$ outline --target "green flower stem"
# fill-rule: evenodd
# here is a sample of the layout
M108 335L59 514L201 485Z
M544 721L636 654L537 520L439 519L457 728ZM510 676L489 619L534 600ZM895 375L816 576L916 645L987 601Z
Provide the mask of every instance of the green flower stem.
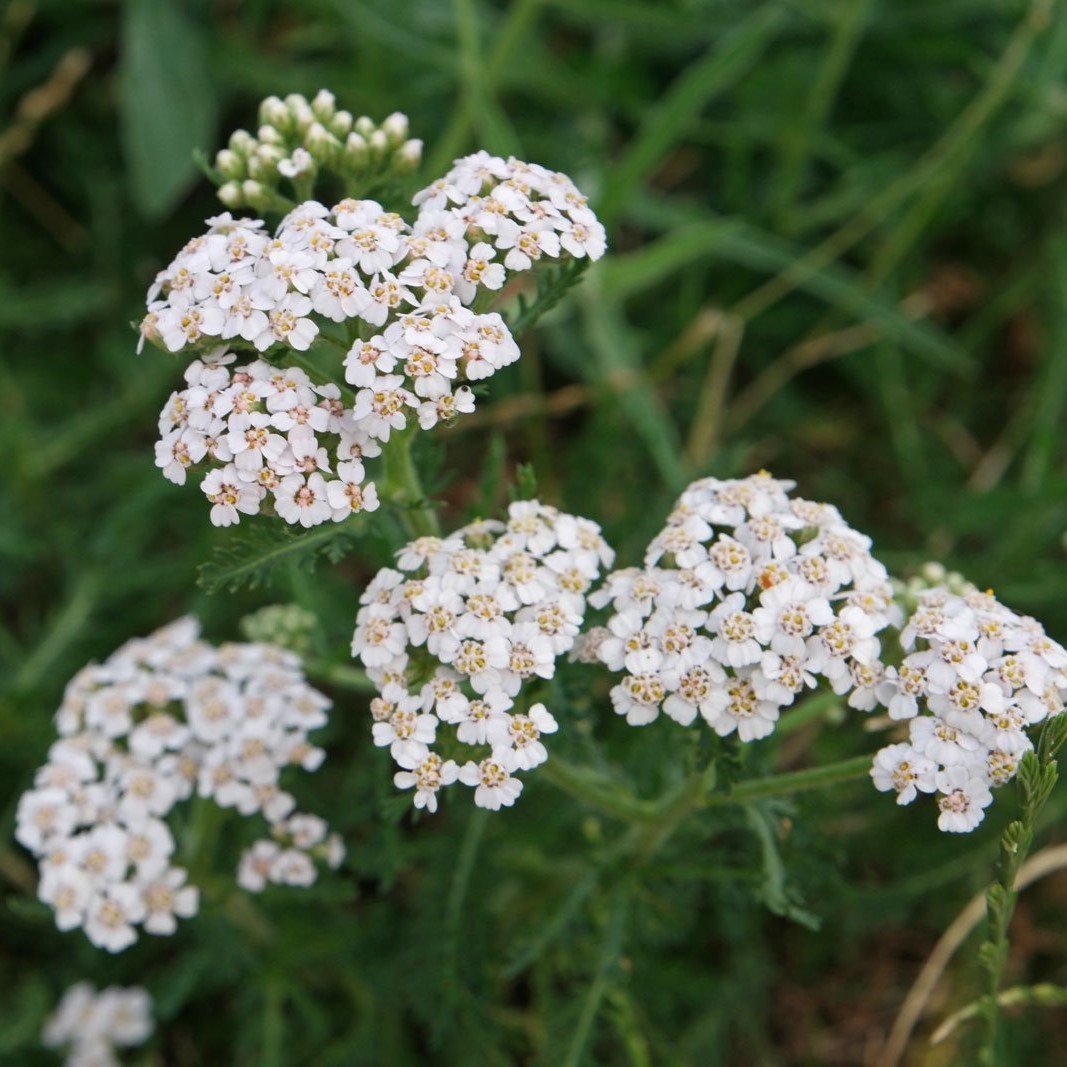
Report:
M700 810L731 804L743 804L768 797L785 795L862 778L869 774L871 757L861 756L814 768L739 782L727 792L712 793L716 780L714 765L685 779L656 801L635 797L608 776L552 756L538 772L562 791L608 815L633 823L650 825L653 829L648 841L658 840L661 845L685 817Z
M634 796L609 777L591 769L575 765L554 755L538 769L538 775L550 781L558 788L573 798L583 802L605 814L627 822L649 822L657 817L658 806L655 801L645 800Z
M707 798L705 806L711 807L731 803L744 803L768 797L787 795L804 790L819 788L865 777L869 774L873 758L867 755L860 756L813 768L739 782L727 793L715 794Z
M382 499L397 507L406 528L412 537L429 536L440 536L441 530L433 504L427 500L411 452L414 432L409 428L393 435L383 450L385 477L381 489Z
M194 883L200 885L207 883L214 868L215 851L225 816L224 811L211 799L197 795L192 800L190 820L183 841L182 857Z

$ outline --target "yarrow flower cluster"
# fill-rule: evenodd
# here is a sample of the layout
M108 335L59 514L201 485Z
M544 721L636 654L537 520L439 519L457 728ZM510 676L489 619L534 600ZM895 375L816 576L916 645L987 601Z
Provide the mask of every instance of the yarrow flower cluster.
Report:
M745 743L771 734L782 710L823 678L855 708L874 708L885 681L878 634L897 617L885 569L870 553L871 540L847 526L835 507L789 496L794 484L763 473L741 480L704 479L691 484L680 497L664 529L648 547L644 568L615 571L589 600L595 607L612 606L607 628L591 631L583 653L626 675L610 692L615 710L634 726L650 723L662 712L688 726L700 715L721 737L735 733Z
M290 209L272 235L260 219L235 218L228 212L208 220L208 232L189 241L149 288L139 350L147 339L173 352L191 350L199 357L186 371L186 387L172 395L160 418L157 464L172 481L183 483L189 468L202 463L211 468L200 484L212 503L212 521L226 526L269 505L285 521L309 526L377 507L377 488L366 477L362 459L377 457L392 435L416 424L425 431L475 409L473 386L519 358L519 348L501 315L472 308L475 301L503 288L509 275L542 265L594 260L604 254L604 230L570 179L542 167L480 153L459 161L444 179L415 196L418 213L413 225L375 200L347 198L330 207L309 199ZM320 95L315 102L264 102L280 130L303 130L318 107L324 114L335 106ZM231 348L263 353L262 359L227 370L236 357ZM336 370L320 369L324 347L336 350ZM289 366L315 345L305 370Z
M482 151L456 161L451 171L417 194L413 201L425 212L444 212L441 221L449 216L466 223L468 239L481 249L480 259L487 261L498 253L503 253L503 268L512 272L528 270L539 261L564 256L595 261L605 253L606 238L603 226L569 177L536 164L528 164L509 156L507 160Z
M176 841L166 820L172 809L194 795L246 816L261 813L282 843L266 880L301 885L313 879L313 856L336 866L344 850L313 817L294 814L295 799L280 784L281 772L291 765L314 771L325 755L308 741L308 732L324 725L329 701L305 682L298 657L268 645L230 644L215 647L199 639L197 622L187 617L147 637L127 643L102 664L86 666L68 685L55 721L60 736L17 807L16 839L39 859L39 898L52 908L61 931L82 927L93 944L116 953L137 940L137 929L165 936L198 910L198 889L187 883L187 872L171 863Z
M909 721L909 741L883 747L875 759L871 777L879 791L896 791L898 804L912 803L919 793L938 793L939 829L949 832L967 832L979 825L992 798L991 790L1013 779L1023 755L1033 748L1027 729L1063 711L1067 692L1067 650L1047 637L1042 626L1034 619L1017 615L991 595L972 586L959 593L940 586L920 594L917 606L900 631L900 643L905 655L898 668L888 668L886 703L891 718Z
M444 538L422 537L398 552L397 569L382 569L362 596L352 647L380 692L371 704L374 744L387 748L400 768L394 780L399 789L414 789L414 806L435 812L439 788L458 781L475 788L475 804L494 810L513 804L523 789L517 773L533 769L548 757L541 736L557 730L556 720L540 702L519 710L520 693L526 683L553 677L557 659L571 649L585 616L587 591L615 557L596 524L533 501L510 504L506 523L492 520L473 523ZM455 744L443 753L433 750L441 723L454 727ZM465 760L462 746L480 747L483 754Z
M44 1046L67 1049L66 1067L118 1067L115 1048L128 1048L143 1044L153 1032L152 997L141 987L108 987L99 991L86 981L69 988L46 1023L42 1035Z
M300 368L279 369L261 360L232 369L233 354L215 353L193 362L185 373L186 388L173 394L160 415L156 462L170 481L184 485L189 469L206 462L214 464L199 483L211 506L211 522L226 527L269 508L288 523L309 527L379 508L376 484L367 480L362 458L381 454L377 442L362 436L351 421L346 425L335 387L316 386Z

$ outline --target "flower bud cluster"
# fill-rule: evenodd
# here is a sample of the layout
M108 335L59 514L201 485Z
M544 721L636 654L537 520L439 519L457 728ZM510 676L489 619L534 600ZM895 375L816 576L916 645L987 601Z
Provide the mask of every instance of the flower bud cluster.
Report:
M249 641L275 645L304 657L311 655L315 649L317 635L319 631L318 619L314 613L295 603L266 605L240 620L240 632Z
M420 165L423 142L408 137L408 118L397 111L378 125L366 116L355 117L349 112L338 108L333 94L323 89L310 102L301 94L291 94L283 100L272 96L263 101L258 112L260 124L255 136L242 129L231 135L228 146L216 155L215 165L222 183L217 194L228 208L249 206L258 211L268 210L281 200L278 190L286 179L297 191L308 187L320 173L333 174L347 184L366 184L410 173Z
M1047 718L1062 713L1067 692L1067 650L1047 637L1037 620L1020 616L998 602L993 595L971 586L961 591L940 587L923 592L899 634L905 655L899 667L887 669L888 693L885 703L892 719L909 721L909 741L887 746L877 754L871 774L875 785L881 791L895 791L899 804L910 804L919 793L938 793L939 829L949 832L967 832L979 825L992 798L991 790L1013 779L1023 755L1034 747L1026 731Z
M436 811L438 789L457 781L475 787L475 804L493 810L513 804L523 789L517 773L535 768L548 757L540 736L557 730L557 722L540 702L519 710L523 687L554 676L557 659L571 649L584 619L587 591L615 557L596 524L533 501L511 503L506 522L480 520L444 538L422 537L398 552L397 569L382 569L361 597L352 647L380 692L371 704L374 744L387 748L400 768L394 780L399 789L413 788L415 807ZM441 752L433 750L441 723L454 728L454 744ZM482 748L482 754L465 759L463 745Z
M153 1031L152 998L142 987L109 987L98 991L88 982L80 982L68 989L54 1012L45 1023L42 1035L43 1044L49 1048L63 1048L67 1050L66 1067L115 1067L119 1062L115 1055L115 1048L141 1046Z
M722 481L710 478L693 483L683 492L663 531L650 544L643 569L631 568L613 573L589 600L595 607L613 606L606 629L597 630L582 650L583 659L595 655L611 669L626 675L610 692L615 710L634 726L650 723L662 712L685 726L700 716L722 737L735 732L745 743L771 734L782 710L823 678L855 708L872 709L885 683L878 635L897 615L884 567L871 556L869 539L850 528L832 506L789 496L794 484L763 473L742 480Z
M52 908L61 931L82 927L93 944L117 953L135 942L138 926L148 933L166 935L198 910L198 889L186 884L187 872L171 863L176 843L167 819L173 809L194 795L246 816L260 814L288 840L298 838L293 797L280 786L281 772L291 765L314 771L325 754L308 742L308 732L324 725L329 701L305 682L297 656L267 645L229 644L215 647L199 639L196 620L184 619L146 638L130 641L102 664L86 666L68 685L55 721L60 736L17 807L16 839L39 859L39 898ZM304 850L333 863L338 859L340 843L318 837Z

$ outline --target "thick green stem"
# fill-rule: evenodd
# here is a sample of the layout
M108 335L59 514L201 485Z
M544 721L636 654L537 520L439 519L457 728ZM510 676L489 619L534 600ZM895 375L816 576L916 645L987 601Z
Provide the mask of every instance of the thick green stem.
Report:
M406 528L412 537L429 536L440 536L441 530L433 504L427 500L411 452L413 434L409 429L394 434L383 450L385 476L381 491L383 499L397 507Z
M870 756L860 756L818 767L739 782L727 793L715 794L707 798L705 806L715 806L732 803L744 803L769 797L786 795L805 790L831 785L862 778L869 774L872 760Z
M628 822L647 822L656 818L658 810L657 802L635 797L610 778L588 768L576 766L554 755L538 770L539 774L573 798L583 802L603 813Z
M742 804L769 797L785 795L862 778L870 772L871 757L861 756L814 768L739 782L727 792L712 793L716 779L714 765L689 777L657 800L647 800L635 797L613 780L598 772L571 764L553 755L538 772L563 791L608 815L633 823L651 826L649 838L664 842L684 818L699 810L731 804Z

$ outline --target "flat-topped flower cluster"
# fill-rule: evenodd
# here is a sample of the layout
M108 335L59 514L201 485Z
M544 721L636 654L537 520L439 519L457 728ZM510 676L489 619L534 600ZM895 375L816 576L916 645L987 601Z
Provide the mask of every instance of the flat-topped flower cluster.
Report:
M39 897L53 909L60 930L82 927L92 943L116 953L137 940L137 927L150 934L169 934L198 908L198 888L187 884L187 871L171 863L176 844L167 817L175 807L195 795L245 815L262 814L282 843L265 878L269 881L302 885L314 879L313 857L339 864L343 849L313 818L294 814L295 799L281 787L281 773L291 765L314 771L325 754L307 741L309 733L325 724L329 701L305 682L297 656L266 644L227 644L215 647L199 639L196 620L184 619L146 638L130 641L102 664L86 666L68 685L55 722L60 735L18 806L16 838L39 859Z
M172 395L160 418L156 460L167 478L183 484L190 468L210 467L200 486L212 505L212 522L226 526L265 509L305 527L375 509L379 496L361 461L378 456L391 435L415 424L425 431L475 409L473 385L519 359L519 349L503 317L483 307L511 276L551 263L597 260L606 248L603 228L569 177L545 168L481 152L456 162L450 173L414 197L419 212L411 225L376 200L347 198L331 206L309 199L290 209L272 234L261 219L235 218L228 212L209 219L207 232L189 241L149 289L140 340L199 356L186 371L186 387ZM261 359L225 370L241 350L262 353ZM302 129L312 104L293 110L293 129Z
M1023 756L1034 747L1026 729L1063 712L1067 691L1067 650L1049 638L1037 620L1019 615L1002 605L992 594L972 587L960 593L939 587L923 592L900 634L904 660L886 673L892 693L886 701L891 718L909 721L909 741L884 747L876 756L871 775L878 790L897 792L898 804L909 804L921 793L938 793L939 828L953 833L974 830L992 799L991 789L1012 780Z
M742 480L702 479L686 488L660 534L649 545L643 569L629 568L612 573L590 603L613 608L606 629L591 633L585 651L625 677L610 692L615 710L633 725L648 725L662 712L685 726L700 716L721 736L736 733L743 743L770 735L782 711L823 678L855 708L873 709L884 691L885 677L878 636L897 616L885 569L870 553L870 539L848 527L835 507L789 496L794 484L762 473Z
M90 983L80 982L69 988L44 1026L42 1041L46 1047L67 1049L66 1067L117 1067L116 1048L128 1048L143 1044L153 1032L152 997L141 987L110 987L97 991Z
M414 788L414 806L436 811L438 789L457 781L475 787L475 803L494 810L513 804L523 787L516 773L534 768L548 757L540 735L556 731L557 723L542 703L520 706L524 685L554 676L557 659L571 650L585 616L587 591L615 557L596 524L530 500L511 504L506 522L477 521L444 538L422 537L398 552L397 569L382 569L362 596L352 647L380 692L371 704L374 744L387 748L401 769L394 777L398 788ZM433 750L441 723L454 727L454 744L443 753ZM481 748L485 754L464 760L463 745Z

